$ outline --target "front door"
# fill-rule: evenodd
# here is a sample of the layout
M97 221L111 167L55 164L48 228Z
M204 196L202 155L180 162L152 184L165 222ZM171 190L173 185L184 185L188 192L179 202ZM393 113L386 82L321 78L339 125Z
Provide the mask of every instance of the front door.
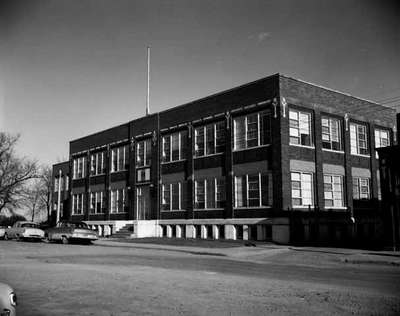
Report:
M137 187L137 219L140 220L146 220L150 219L150 186L146 185L144 186Z

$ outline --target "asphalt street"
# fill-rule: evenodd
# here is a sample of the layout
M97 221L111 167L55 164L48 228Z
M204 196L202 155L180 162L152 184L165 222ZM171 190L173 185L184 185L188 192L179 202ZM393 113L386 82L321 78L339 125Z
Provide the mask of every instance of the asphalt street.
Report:
M19 297L18 315L264 315L268 314L281 315L299 314L304 315L400 315L400 266L384 264L352 264L342 260L341 252L318 251L273 247L250 249L243 247L224 248L220 251L200 251L194 248L135 244L124 246L117 243L95 244L90 246L35 243L10 241L0 241L0 281L13 285Z

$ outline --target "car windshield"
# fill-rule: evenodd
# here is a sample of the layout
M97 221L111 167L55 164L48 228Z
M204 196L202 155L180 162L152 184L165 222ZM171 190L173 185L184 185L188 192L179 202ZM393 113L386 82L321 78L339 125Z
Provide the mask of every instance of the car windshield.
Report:
M37 224L31 223L25 223L20 225L22 226L20 227L26 227L37 228L38 227Z

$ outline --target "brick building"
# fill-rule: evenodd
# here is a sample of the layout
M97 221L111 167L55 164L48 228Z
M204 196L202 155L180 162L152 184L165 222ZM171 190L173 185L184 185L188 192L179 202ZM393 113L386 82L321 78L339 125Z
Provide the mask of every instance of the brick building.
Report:
M378 243L381 237L382 224L379 208L380 195L378 165L375 148L394 144L395 110L342 93L281 75L276 74L260 80L132 121L70 142L70 160L54 166L53 171L56 178L62 168L62 175L69 176L69 190L65 195L62 217L85 221L105 235L112 234L125 227L132 227L133 236L168 236L194 238L216 238L266 240L271 239L278 243L301 242L358 242Z

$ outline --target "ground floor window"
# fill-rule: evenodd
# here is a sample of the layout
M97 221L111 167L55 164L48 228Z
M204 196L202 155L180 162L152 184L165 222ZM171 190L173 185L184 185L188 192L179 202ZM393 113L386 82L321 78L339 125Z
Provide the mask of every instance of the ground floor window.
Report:
M234 180L235 192L235 207L255 207L272 206L273 199L272 184L272 173L257 173L255 174L248 174L240 176L235 176Z
M300 206L311 206L314 204L313 191L313 177L312 173L295 172L291 172L291 183L292 205L293 207Z
M83 193L79 193L81 194L74 194L72 195L72 199L73 203L72 212L73 215L78 215L83 214Z
M181 210L184 208L183 205L183 185L180 181L175 183L166 184L162 184L162 190L161 209L164 211Z
M324 175L324 195L325 207L342 207L344 206L343 189L343 177L339 175Z
M90 195L90 213L92 214L96 214L103 213L103 209L104 201L103 202L104 195L102 191L97 191L99 192L91 192Z
M370 199L370 180L369 178L361 177L353 177L353 199L355 200Z
M114 189L116 190L111 190L110 195L110 199L111 203L110 212L113 213L121 213L125 212L126 202L126 189Z
M199 179L195 180L195 208L198 209L224 208L226 199L225 194L225 178L208 178L206 179Z

